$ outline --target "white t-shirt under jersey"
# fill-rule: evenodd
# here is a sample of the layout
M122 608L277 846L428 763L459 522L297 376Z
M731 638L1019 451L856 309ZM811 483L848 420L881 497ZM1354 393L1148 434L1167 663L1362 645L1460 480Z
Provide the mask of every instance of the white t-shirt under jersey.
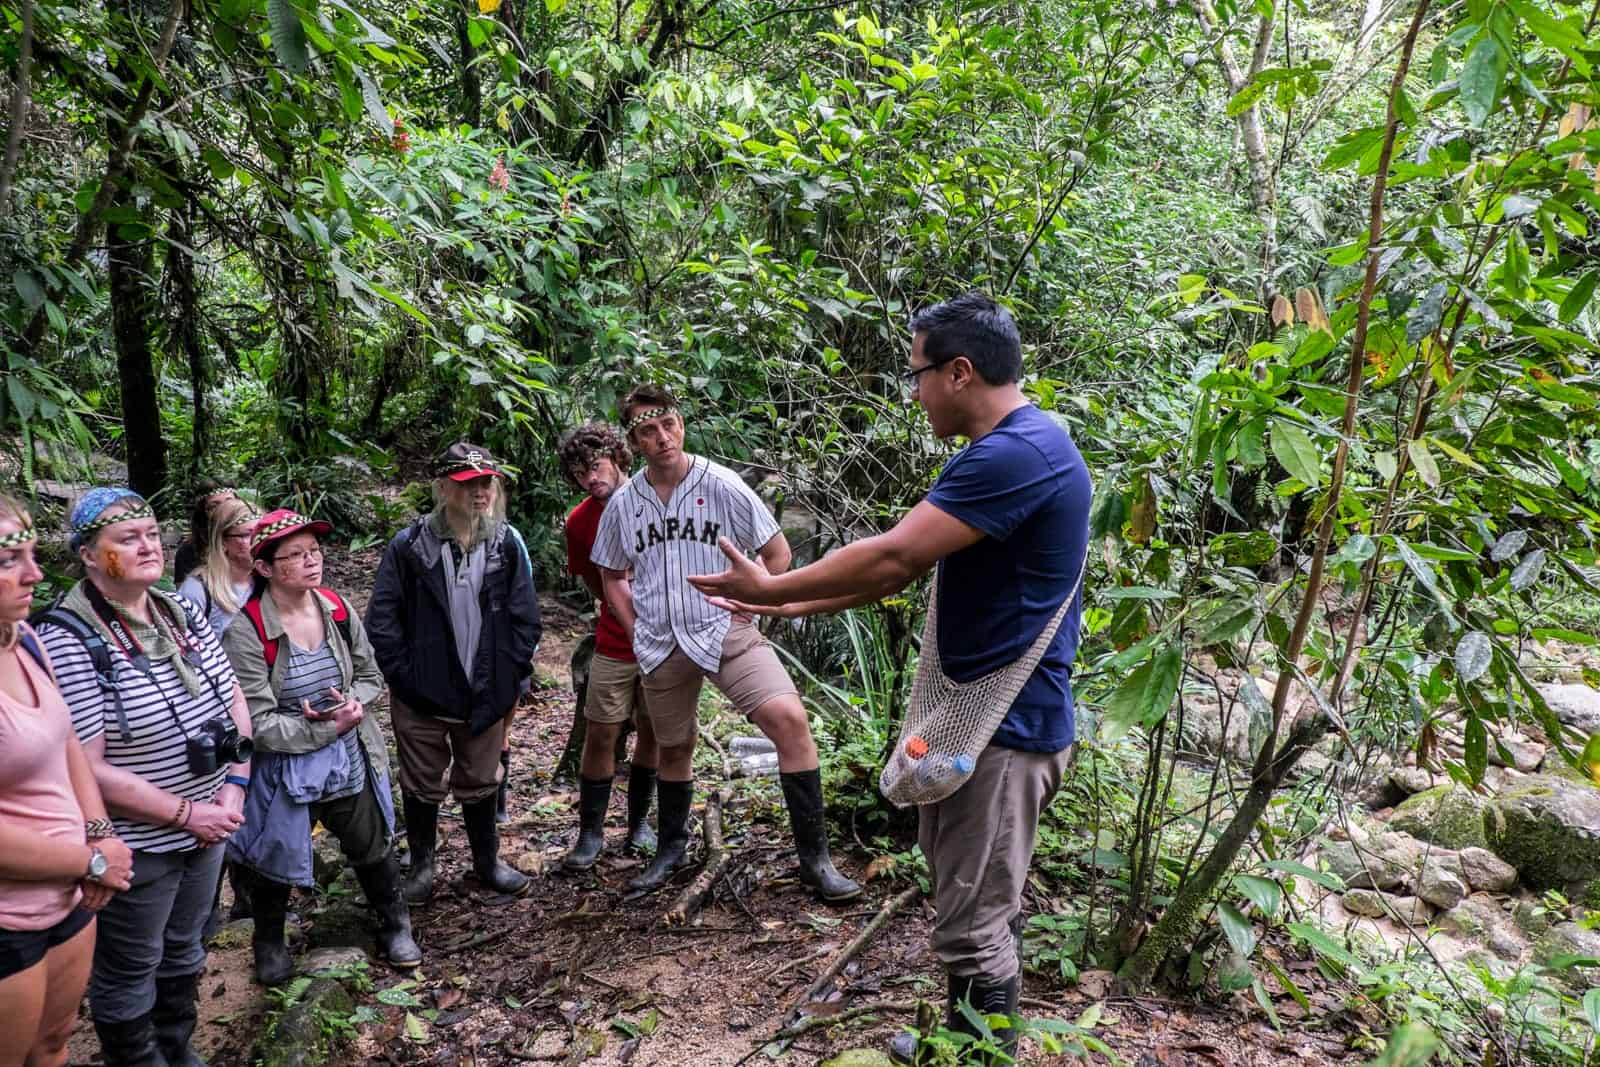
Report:
M781 530L761 499L731 470L704 457L690 456L690 470L664 506L642 470L612 495L601 518L590 559L599 566L618 571L632 569L632 594L636 617L634 649L641 671L654 671L678 645L697 665L709 672L717 671L731 615L713 605L685 579L690 576L725 571L728 562L716 542L723 535L747 552L757 551Z

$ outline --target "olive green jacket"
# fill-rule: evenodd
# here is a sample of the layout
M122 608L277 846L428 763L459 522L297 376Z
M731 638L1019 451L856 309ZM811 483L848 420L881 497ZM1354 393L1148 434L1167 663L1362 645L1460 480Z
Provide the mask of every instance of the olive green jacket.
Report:
M261 640L251 619L242 612L224 633L223 645L248 703L256 748L269 752L290 755L316 751L334 742L338 737L333 721L315 721L279 710L279 695L289 660L283 643L269 674ZM372 706L384 694L385 684L359 614L347 605L350 640L348 647L333 617L333 606L325 596L316 595L330 643L342 677L341 692L356 699L369 709L358 727L360 740L370 759L387 762L387 744ZM262 623L267 639L282 642L285 632L270 594L260 597Z

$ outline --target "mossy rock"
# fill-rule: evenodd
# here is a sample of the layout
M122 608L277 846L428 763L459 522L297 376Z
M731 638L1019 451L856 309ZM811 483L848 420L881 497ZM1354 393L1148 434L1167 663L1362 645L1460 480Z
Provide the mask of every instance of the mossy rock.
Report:
M1540 775L1501 797L1484 812L1484 826L1490 850L1516 868L1522 881L1531 888L1582 892L1582 887L1600 878L1600 788L1550 775Z
M870 1049L849 1049L821 1063L821 1067L893 1067L893 1062L887 1054L881 1051Z
M319 1067L334 1061L342 1022L354 1011L354 1003L349 993L339 981L325 978L312 979L296 1001L272 1021L257 1042L252 1059L260 1067Z
M1437 846L1457 850L1470 847L1488 847L1484 824L1484 812L1488 802L1454 783L1449 783L1425 790L1408 798L1397 807L1390 821L1391 827Z

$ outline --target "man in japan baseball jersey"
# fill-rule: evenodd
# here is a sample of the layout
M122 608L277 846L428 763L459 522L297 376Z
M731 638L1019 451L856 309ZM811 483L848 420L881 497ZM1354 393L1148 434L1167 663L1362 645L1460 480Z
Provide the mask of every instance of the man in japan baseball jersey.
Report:
M842 902L860 895L860 886L837 871L830 860L816 747L799 694L773 649L748 616L735 616L715 606L687 582L687 576L720 570L725 562L717 540L723 536L756 557L769 573L782 573L790 563L789 544L767 508L733 471L708 459L683 452L684 425L675 399L665 387L641 384L630 392L619 407L629 442L645 460L645 468L612 495L601 518L590 559L600 568L607 604L629 635L643 681L646 710L660 747L658 849L652 862L630 888L656 889L684 862L693 789L691 761L698 731L697 700L706 677L776 745L782 786L799 855L801 880L826 902Z

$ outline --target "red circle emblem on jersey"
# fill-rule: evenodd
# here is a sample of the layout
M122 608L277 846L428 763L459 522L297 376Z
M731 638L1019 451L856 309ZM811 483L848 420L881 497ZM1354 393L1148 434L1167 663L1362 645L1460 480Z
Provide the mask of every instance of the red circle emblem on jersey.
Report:
M697 498L696 502L696 506L701 507L705 506L705 502L704 498Z

